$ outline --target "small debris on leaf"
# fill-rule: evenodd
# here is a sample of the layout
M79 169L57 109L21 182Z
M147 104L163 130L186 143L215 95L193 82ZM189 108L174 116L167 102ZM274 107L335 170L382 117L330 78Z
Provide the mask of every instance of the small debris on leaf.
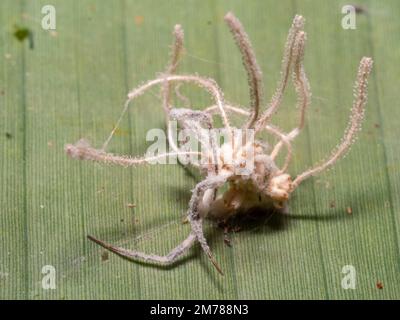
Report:
M228 247L232 247L231 241L228 235L226 235L228 234L224 235L224 242Z
M109 255L107 251L103 251L101 255L101 259L103 262L108 260L109 259Z
M365 6L359 5L353 5L353 6L355 10L356 14L363 14L368 12Z
M20 27L16 26L13 34L16 39L21 42L22 42L26 39L30 40L29 41L29 45L30 49L33 49L34 47L33 38L33 34L31 30L26 27Z
M134 19L136 25L139 26L144 22L144 17L142 16L135 16Z
M231 247L232 246L231 241L229 236L229 232L231 231L230 227L227 225L225 225L224 230L224 243L229 247Z
M101 187L100 189L95 192L97 193L101 193L105 191L105 187Z

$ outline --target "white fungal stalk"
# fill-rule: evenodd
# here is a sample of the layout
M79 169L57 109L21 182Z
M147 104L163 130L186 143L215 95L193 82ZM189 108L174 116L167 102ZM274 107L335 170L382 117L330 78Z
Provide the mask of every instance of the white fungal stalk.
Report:
M292 193L304 180L325 170L334 164L348 151L361 127L367 100L367 80L372 68L372 58L363 57L360 63L355 88L355 96L348 127L340 144L333 151L326 161L300 174L293 180L287 171L292 158L292 142L305 126L305 114L311 99L310 86L304 69L304 53L306 37L304 30L304 18L296 15L291 26L285 45L281 69L281 76L274 94L263 112L261 108L263 103L263 89L262 74L249 39L241 23L232 13L227 13L225 20L242 55L243 64L247 73L250 95L249 109L225 103L223 94L214 80L196 75L175 75L183 49L184 34L180 25L176 25L173 33L174 39L169 63L163 75L132 90L129 94L121 115L101 149L92 148L85 140L80 140L74 145L66 145L65 151L72 158L126 166L135 166L151 162L164 157L197 155L206 160L199 163L189 162L200 170L205 177L193 190L187 214L191 227L191 231L188 237L168 254L162 256L116 247L90 236L91 240L121 256L162 264L172 264L198 242L213 264L222 275L222 270L215 260L204 236L202 224L204 218L211 217L223 221L236 215L245 214L255 207L271 208L282 211L287 211L287 203ZM156 85L161 85L162 106L166 116L169 143L173 152L149 157L135 157L115 155L105 151L129 106L130 102ZM281 104L284 93L291 75L297 98L297 108L300 112L297 126L287 133L269 123ZM183 84L194 84L208 91L215 103L202 111L171 107L173 93L189 107L191 102L179 93L179 87ZM170 124L172 120L176 120L182 130L191 130L201 145L201 151L190 150L188 143L176 144L173 138ZM218 139L212 132L214 116L221 116L224 125L223 130L227 138L221 146ZM231 127L228 113L234 113L246 118L241 129ZM273 148L255 136L264 131L278 139ZM279 167L276 160L283 146L286 151L283 165ZM224 193L218 193L218 189L227 183L228 187ZM235 134L239 129L241 134Z

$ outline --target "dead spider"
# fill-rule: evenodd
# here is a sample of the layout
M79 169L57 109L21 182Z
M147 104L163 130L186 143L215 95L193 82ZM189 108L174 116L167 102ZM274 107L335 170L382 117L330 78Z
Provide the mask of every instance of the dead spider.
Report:
M282 63L281 76L275 93L262 113L260 109L263 105L263 90L262 75L249 39L240 22L231 12L224 17L226 22L242 55L243 63L247 73L250 90L250 109L246 110L226 103L222 93L214 80L196 75L179 75L175 74L183 48L183 31L179 24L175 26L171 59L165 73L131 91L116 126L100 150L92 148L86 141L80 140L74 145L66 145L65 150L68 155L74 158L127 166L133 166L173 155L187 155L200 154L210 160L203 163L190 163L201 170L205 177L193 190L187 214L191 227L191 232L184 241L164 256L129 250L108 244L93 237L88 238L120 256L162 264L172 264L198 241L202 248L218 271L222 274L221 269L214 258L203 233L203 218L208 217L216 217L222 220L237 214L242 214L255 207L276 208L282 211L287 210L287 202L291 194L304 180L323 171L332 165L348 151L361 127L367 96L367 79L372 67L372 58L363 57L360 62L355 87L355 96L349 123L341 142L333 151L326 161L298 175L293 181L287 171L292 155L291 143L304 127L306 110L310 102L311 94L303 63L306 34L303 30L304 20L302 16L295 16L287 38ZM131 101L156 85L161 85L162 102L167 122L168 140L173 152L150 157L133 158L106 153L105 149L119 124ZM191 83L206 89L214 99L215 104L202 111L180 108L171 108L171 94L174 87L178 96L178 86L184 83ZM271 119L281 103L291 73L297 96L297 107L299 111L299 121L297 127L287 133L270 124ZM255 135L265 131L279 139L270 152L265 143L259 140L244 143L233 134L234 130L227 115L228 112L244 116L248 119L241 129L252 129ZM170 119L175 119L183 129L191 129L202 146L202 152L187 150L187 144L178 146L172 137ZM213 116L220 114L228 137L227 141L219 147L214 136L205 136L203 130L213 128ZM282 168L275 163L277 156L285 145L286 155ZM251 171L242 170L250 159L254 164ZM229 188L219 196L216 191L227 183Z

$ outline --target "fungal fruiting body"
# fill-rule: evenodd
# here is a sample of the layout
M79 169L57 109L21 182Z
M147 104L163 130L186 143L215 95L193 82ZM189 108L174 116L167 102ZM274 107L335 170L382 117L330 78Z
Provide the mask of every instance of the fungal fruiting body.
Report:
M171 156L191 156L196 155L207 161L189 161L188 165L198 168L204 176L204 180L198 183L193 190L187 215L192 230L184 241L164 256L129 250L109 244L90 236L90 239L113 252L128 258L163 264L172 264L196 242L200 243L203 250L220 273L222 271L212 254L203 233L203 218L210 217L223 220L238 214L243 214L255 207L273 208L283 211L287 211L287 202L294 191L304 180L323 171L332 165L348 151L361 127L367 98L367 80L372 68L372 59L367 57L362 58L359 65L355 87L355 95L348 126L340 143L324 162L292 178L287 171L292 157L292 142L303 129L305 122L305 114L311 99L311 94L303 63L306 34L304 30L304 20L302 16L295 16L286 41L281 68L281 77L270 101L264 108L262 75L249 39L240 22L231 12L224 17L226 22L242 55L243 64L247 73L250 95L249 108L238 107L226 102L220 89L214 80L196 75L177 75L176 71L182 53L184 33L181 27L176 25L173 32L174 38L170 60L165 72L160 76L132 90L129 94L121 115L114 128L101 149L94 149L84 139L65 147L67 154L73 158L126 166L135 166ZM150 157L135 158L107 153L105 150L126 111L131 101L156 85L161 85L162 106L166 117L168 136L171 152ZM271 124L271 119L280 105L290 77L297 93L297 109L299 113L298 125L287 133ZM173 88L177 97L187 103L187 98L182 96L178 91L180 84L193 84L207 90L215 103L201 111L184 108L173 108L171 104ZM187 143L176 143L173 137L171 125L172 120L177 121L181 130L190 130L201 145L201 151L191 150ZM206 133L214 128L213 120L216 115L222 119L225 138L224 143L220 145L215 135ZM234 128L230 122L228 114L236 114L247 118L241 128ZM256 136L264 131L278 139L273 148ZM277 156L285 148L284 164L280 166L276 163ZM228 188L222 193L217 191L226 184Z

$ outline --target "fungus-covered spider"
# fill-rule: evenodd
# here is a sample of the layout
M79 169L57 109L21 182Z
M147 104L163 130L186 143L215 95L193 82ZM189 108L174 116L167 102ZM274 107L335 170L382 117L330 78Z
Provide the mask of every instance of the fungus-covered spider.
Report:
M361 127L367 96L367 79L372 67L372 58L363 57L360 62L355 86L355 96L349 123L342 140L325 162L299 174L293 181L287 171L292 155L291 143L304 127L306 110L310 102L311 94L303 63L306 34L303 30L305 20L300 16L295 16L286 41L282 63L281 76L276 91L268 104L263 108L263 90L262 75L249 39L240 22L231 12L224 17L226 22L242 55L243 63L247 73L250 90L250 109L246 109L227 104L221 91L214 80L196 75L179 75L175 74L183 48L183 31L179 25L175 25L171 59L166 70L161 76L142 85L130 92L122 113L115 127L101 149L95 149L83 140L65 147L67 154L74 158L127 166L133 166L174 155L187 155L199 154L208 161L200 163L188 163L200 169L204 176L204 180L198 183L193 191L187 214L191 227L191 232L185 240L165 256L133 251L111 245L89 236L90 239L111 251L125 257L163 264L172 264L198 241L206 254L220 273L222 272L213 256L203 233L203 219L208 216L226 219L238 214L245 214L250 209L255 207L276 208L283 211L287 209L287 202L292 192L306 179L325 170L332 165L348 151ZM108 153L104 150L119 124L131 101L155 85L161 85L162 102L167 122L168 139L172 152L151 157L135 158ZM172 89L183 83L190 83L206 89L216 103L202 111L180 108L171 108ZM287 133L269 123L280 105L290 74L297 94L297 107L299 111L299 121L297 127ZM234 113L247 117L242 130L252 130L254 136L264 131L278 138L277 144L270 150L258 139L244 142L243 137L234 134L238 129L231 126L227 113ZM182 129L190 129L201 144L201 152L187 150L187 144L174 143L170 120L176 120ZM220 147L214 135L204 135L205 129L213 129L213 118L216 114L221 117L227 137L226 141ZM277 156L284 146L286 150L285 162L280 169L275 162ZM218 195L217 190L227 183L229 188ZM253 163L250 170L244 170L249 162Z

